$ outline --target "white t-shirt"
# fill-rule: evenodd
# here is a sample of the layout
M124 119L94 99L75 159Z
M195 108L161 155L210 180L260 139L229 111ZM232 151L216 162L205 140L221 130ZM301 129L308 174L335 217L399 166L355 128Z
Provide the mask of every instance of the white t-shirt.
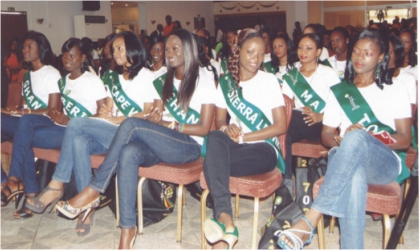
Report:
M283 76L288 72L287 70L287 66L279 66L279 71L275 74L277 78L281 80L282 81L284 81Z
M53 67L49 65L45 65L36 71L30 71L31 85L32 91L34 95L47 105L49 100L49 94L60 93L58 86L58 82L61 77L59 71ZM22 89L22 97L25 90L24 84L23 82Z
M407 91L407 93L409 97L410 104L415 104L417 103L417 99L416 92L417 94L416 80L414 75L406 71L400 71L400 73L397 77L393 77L392 80L393 80L393 84L400 86L404 86L404 87Z
M390 127L394 130L396 130L395 119L411 118L411 109L407 93L405 89L393 84L389 85L384 84L382 90L374 83L364 88L358 88L361 94L368 104L374 113L377 119L382 123ZM352 125L352 123L344 112L333 93L328 96L322 124L333 128L340 127L340 136L343 137L347 128ZM399 162L399 172L401 172L401 163L399 157L394 153ZM380 131L372 131L376 133Z
M101 80L98 76L87 71L86 70L83 74L76 79L73 80L69 79L70 73L66 77L66 85L63 91L65 94L66 92L69 97L77 102L87 109L92 115L95 115L97 111L97 101L106 98L106 94L103 82ZM67 110L64 107L64 112L67 116Z
M264 54L263 64L264 63L271 61L271 53L266 53L268 54Z
M416 65L413 67L409 65L407 67L403 68L401 68L402 71L406 71L414 75L417 82L418 78L418 72L417 65Z
M152 71L154 75L154 79L156 79L161 76L165 74L166 72L167 74L167 68L166 66L162 66L161 68L155 71Z
M328 58L329 58L329 56L328 49L324 47L322 47L322 51L320 57L318 58L322 61L323 61Z
M221 66L219 62L213 59L212 60L211 58L210 63L216 70L218 78L219 77L221 72Z
M337 75L333 69L327 66L319 64L315 71L310 77L306 77L302 75L311 87L318 95L322 100L326 101L330 91L330 87L336 84L341 82ZM285 81L282 86L282 92L290 98L294 100L295 109L300 110L304 106L302 102L296 96L292 90ZM300 67L300 63L295 66ZM297 78L294 75L293 78ZM319 112L322 113L323 111Z
M200 67L199 74L199 78L197 79L197 83L193 94L189 104L189 107L199 113L201 112L201 106L204 104L215 104L216 89L214 79L212 79L207 76L203 76L203 71ZM166 121L173 121L176 119L170 114L169 109L165 108L162 119ZM194 140L202 146L204 140L203 137L190 135ZM175 88L179 91L179 86L182 81L175 78L173 83ZM161 99L155 88L154 89L152 96L153 99Z
M338 76L339 78L343 79L344 77L344 75L346 64L347 61L338 61L335 55L333 56L332 56L327 59L329 62L331 66L334 70Z
M278 107L285 105L282 92L280 87L276 78L273 74L262 71L259 70L255 76L251 79L247 81L241 81L239 84L242 89L243 98L257 107L262 111L269 121L273 124L272 109ZM230 123L235 124L242 129L243 133L248 133L252 131L241 121L237 117L227 106L223 93L220 87L217 89L216 106L220 108L227 109L230 116L231 116ZM253 141L251 142L247 141L247 143L253 143L262 142L265 140L261 140L257 141Z
M147 68L143 67L138 73L132 80L125 80L123 75L119 74L119 80L122 89L128 97L142 109L144 109L144 103L153 103L153 99L150 94L152 91L153 86L154 74ZM114 101L113 109L112 114L115 116L123 116L123 112L119 111L117 106ZM112 98L112 92L108 89L107 85L105 85L107 96L108 97Z

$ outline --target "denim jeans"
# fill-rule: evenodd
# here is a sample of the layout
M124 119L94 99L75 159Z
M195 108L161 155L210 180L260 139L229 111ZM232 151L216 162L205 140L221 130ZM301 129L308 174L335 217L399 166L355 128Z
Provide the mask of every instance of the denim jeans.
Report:
M248 143L240 144L236 143L228 136L224 133L220 131L210 131L207 141L207 152L203 166L204 175L214 203L213 217L217 220L221 212L229 213L233 219L231 203L231 194L229 190L229 176L244 176L260 174L272 171L275 167L277 160L276 150L269 144L265 142L257 143Z
M7 182L7 175L4 171L2 167L1 168L1 181L2 185L6 180Z
M7 141L13 139L20 119L20 117L17 117L1 113L1 142Z
M61 151L59 160L57 164L55 172L52 178L63 183L68 183L71 177L72 171L74 171L78 192L81 192L90 182L92 175L92 169L90 157L91 154L105 154L118 128L119 127L103 121L85 118L72 118L67 127L61 147Z
M363 130L355 130L345 135L339 147L335 148L330 151L327 171L324 183L321 187L318 195L313 203L312 208L324 214L334 216L339 218L340 228L340 244L342 249L364 249L364 238L363 238L365 223L365 213L368 184L382 185L391 183L397 178L399 170L399 160L387 146Z
M136 224L135 204L138 179L138 166L147 167L163 162L171 164L181 164L190 162L198 159L201 152L201 146L193 139L188 135L180 133L163 126L138 118L127 118L119 127L108 150L107 156L89 185L93 189L100 192L104 192L109 183L110 179L117 170L119 195L120 215L120 227L125 228L133 228Z
M9 177L14 176L23 181L25 188L25 193L39 193L39 188L36 179L36 173L34 163L34 153L32 148L35 147L47 149L53 149L60 148L64 135L65 129L67 128L61 126L55 125L50 118L42 115L28 114L21 117L17 127L13 142L12 157L10 168Z

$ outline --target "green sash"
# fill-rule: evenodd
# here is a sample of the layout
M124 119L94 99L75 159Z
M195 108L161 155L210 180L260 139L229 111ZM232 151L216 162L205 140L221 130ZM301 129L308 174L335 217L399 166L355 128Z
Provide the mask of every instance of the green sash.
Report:
M69 93L70 95L70 89L65 92L64 91L66 84L66 76L63 76L58 82L59 89L60 91L63 104L63 109L65 109L68 117L72 118L79 117L88 117L93 115L82 105L68 96Z
M304 106L310 106L314 112L319 113L323 110L325 106L325 102L312 88L307 82L303 75L299 72L298 68L294 68L283 76L284 79L294 93L297 98L302 102Z
M27 105L29 109L34 110L43 109L48 108L48 105L46 104L39 98L33 93L31 79L30 75L30 71L28 71L24 74L23 93L24 97Z
M264 67L266 71L266 72L274 74L276 73L276 69L272 66L271 61L267 61L269 62L264 63Z
M109 86L107 85L108 79L112 71L109 69L108 68L102 76L100 76L100 78L104 84L104 85Z
M242 95L242 89L233 87L234 83L231 73L220 78L220 86L222 90L225 100L230 110L253 132L264 128L272 125L270 121L259 108L245 100ZM273 146L276 150L278 155L277 160L276 166L283 174L285 171L285 165L282 154L279 144L278 137L273 137L266 140L266 142Z
M324 65L332 68L332 66L329 61L328 58L324 60L323 63Z
M376 117L369 105L363 97L356 86L352 83L343 80L340 84L334 85L331 89L339 103L342 108L352 124L358 123L364 125L367 131L370 131L375 133L384 130L391 134L397 133L393 129L386 125L380 122ZM405 163L406 156L406 152L401 150L394 150L401 159L402 170L396 181L401 184L405 179L409 177L410 173Z
M228 73L228 60L227 58L223 58L221 61L221 67L225 75L226 74Z
M168 110L178 123L191 124L196 124L200 123L200 113L189 107L186 115L184 111L180 110L177 104L178 98L178 92L174 86L173 88L173 95L170 99L165 102L165 106L167 110ZM163 87L165 80L166 82L167 73L166 73L154 80L153 84L157 92L163 101ZM202 147L201 156L203 158L206 154L206 145L207 137L205 135Z
M121 85L119 81L119 76L117 72L113 71L114 72L110 72L105 83L111 93L114 102L119 110L123 113L125 117L129 117L132 114L142 112L142 108L136 104L133 100L131 100L123 90Z

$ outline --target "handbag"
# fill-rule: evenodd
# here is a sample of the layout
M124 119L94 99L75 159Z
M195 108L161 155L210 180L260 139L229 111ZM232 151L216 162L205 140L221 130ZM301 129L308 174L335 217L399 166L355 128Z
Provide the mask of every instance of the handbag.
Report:
M201 200L201 195L203 191L203 190L200 185L200 182L198 181L195 182L190 184L186 186L186 189L190 192L191 196L200 202ZM206 203L207 208L213 209L214 208L213 201L211 196L210 194L207 198Z
M278 239L273 234L278 230L284 230L289 228L300 220L303 215L303 212L300 208L294 201L292 196L289 190L283 183L275 192L275 198L273 204L272 212L270 217L266 225L261 229L262 235L258 245L258 249L271 249L278 248L276 243Z

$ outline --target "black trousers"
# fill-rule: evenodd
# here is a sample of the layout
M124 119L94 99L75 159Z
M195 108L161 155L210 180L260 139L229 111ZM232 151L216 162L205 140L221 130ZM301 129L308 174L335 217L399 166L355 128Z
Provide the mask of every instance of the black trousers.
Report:
M321 134L322 128L322 122L315 124L311 126L308 126L303 119L307 115L303 115L301 111L293 110L292 118L287 132L286 147L286 157L285 161L286 165L285 178L292 178L292 174L294 171L294 166L292 166L292 143L300 141L304 139L311 141L316 141L316 142L320 141Z
M212 198L214 203L213 217L217 220L221 212L229 213L233 218L231 203L231 194L229 190L229 176L244 176L260 174L272 171L275 167L277 160L276 150L269 144L265 142L248 144L249 143L239 144L235 143L231 138L221 131L213 131L209 133L207 141L207 153L204 162L203 169L206 181Z

